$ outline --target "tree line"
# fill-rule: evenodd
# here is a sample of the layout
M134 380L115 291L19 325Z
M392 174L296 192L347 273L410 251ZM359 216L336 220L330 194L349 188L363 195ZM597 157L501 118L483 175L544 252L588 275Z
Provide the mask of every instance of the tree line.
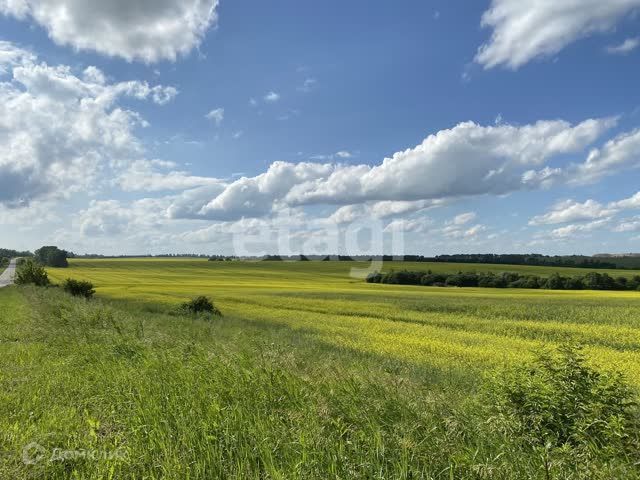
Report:
M501 273L478 273L474 272L440 273L413 271L404 270L385 273L375 272L367 276L366 282L371 283L449 287L511 288L563 290L606 290L629 291L640 291L640 274L632 278L620 277L615 278L606 273L590 272L583 276L563 276L558 273L554 273L548 277L507 272Z
M540 254L456 254L452 255L440 255L432 257L428 257L417 255L408 255L404 256L404 261L425 262L462 263L501 264L541 266L585 268L594 269L604 269L633 268L629 262L622 264L614 257L601 258L577 255L557 256L548 256ZM636 259L637 266L640 266L640 259Z

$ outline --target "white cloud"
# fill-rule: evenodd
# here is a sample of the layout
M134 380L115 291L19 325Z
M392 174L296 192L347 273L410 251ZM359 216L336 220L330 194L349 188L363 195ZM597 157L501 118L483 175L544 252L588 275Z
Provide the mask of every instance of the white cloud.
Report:
M346 150L342 150L332 154L317 154L310 157L311 160L327 160L344 159L348 159L353 158L356 154Z
M270 103L274 103L278 101L281 97L279 96L281 95L276 92L272 91L270 91L263 97L264 101Z
M575 166L569 170L570 181L573 183L588 183L596 181L604 177L617 173L623 169L634 169L640 167L640 128L632 131L621 134L609 141L601 148L594 149L590 152L586 161L582 164Z
M640 7L640 0L568 0L556 1L534 0L492 0L490 7L482 16L482 26L491 28L493 32L489 41L480 47L474 60L488 69L502 65L512 69L516 69L534 59L554 56L567 46L579 39L595 34L612 30L619 21Z
M640 46L640 37L635 37L633 38L629 38L624 41L618 45L613 45L606 48L606 51L611 54L624 55L629 53L634 50Z
M428 137L419 146L395 154L378 165L336 166L328 178L296 186L288 193L286 200L292 204L327 203L356 203L372 200L410 200L433 199L485 194L501 194L522 189L539 187L523 180L523 176L530 167L541 164L557 155L580 151L592 143L604 132L616 124L614 119L586 120L575 126L563 121L541 121L531 125L519 126L504 125L484 127L471 122L462 123L451 129L441 131Z
M216 22L218 0L115 0L0 0L0 13L13 16L23 20L30 19L43 27L57 44L70 46L79 50L90 50L110 56L118 56L130 61L141 60L148 63L163 60L174 60L180 55L185 55L200 44L208 28Z
M624 210L633 209L640 209L640 191L631 197L617 202L610 203L611 208L615 208Z
M466 213L460 214L455 217L454 218L451 223L455 225L464 225L476 219L478 215L474 212L468 212Z
M476 238L480 234L486 231L487 227L483 225L479 224L472 226L468 228L466 226L462 225L451 224L443 228L442 232L444 236L452 239L471 239Z
M631 219L626 219L622 221L617 225L612 229L616 232L626 233L627 232L635 232L640 231L640 217L635 217Z
M339 225L352 223L359 220L363 218L367 215L368 211L364 205L348 205L341 207L337 210L329 217L329 221Z
M202 207L200 212L204 217L212 219L220 219L235 218L243 216L259 216L271 212L275 202L284 197L293 186L320 178L326 175L331 166L326 165L303 163L294 165L286 162L274 162L267 172L256 177L250 178L244 177L228 185L222 193Z
M224 119L224 116L225 112L224 108L217 108L212 110L205 115L206 118L214 122L216 126L220 126Z
M596 201L590 199L582 203L571 200L560 202L553 206L551 210L545 214L532 218L529 223L531 225L548 225L575 222L585 221L608 218L616 214L618 210L603 205Z
M426 218L420 218L418 219L397 219L392 221L387 224L383 231L386 233L399 232L407 233L408 232L414 233L418 233L426 231L431 224L430 220Z
M393 216L416 212L440 206L444 204L445 202L441 200L421 200L419 201L381 201L370 204L370 208L372 215L376 218L383 219Z
M610 225L611 219L600 219L602 220L597 220L584 224L572 224L555 229L551 231L550 238L562 239L585 235L597 230L601 229Z
M33 55L15 48L5 42L0 46L2 66L9 75L7 81L0 83L0 203L16 206L27 205L31 200L66 196L75 192L85 190L115 170L129 166L132 161L143 157L144 150L134 132L135 127L145 126L146 122L134 111L120 107L117 102L124 96L142 100L149 99L161 104L175 94L175 89L159 86L150 87L146 82L133 81L107 84L104 75L95 67L86 69L79 77L67 66L52 67L44 63L37 63Z
M344 224L351 223L366 218L372 218L378 220L396 216L403 215L441 206L445 202L439 201L382 201L363 204L346 205L336 210L328 219L331 222L337 224Z
M177 167L171 162L167 162L143 160L137 160L132 163L130 167L119 176L116 182L124 191L151 191L182 190L209 185L222 185L223 182L215 178L194 176L184 171L178 171L172 170L167 172L157 171L161 169L165 170Z
M252 178L241 178L227 185L221 193L204 203L186 210L189 216L221 220L232 218L263 216L278 206L298 206L310 204L351 205L378 202L410 202L401 205L410 209L417 205L427 206L458 197L488 194L503 194L513 191L541 187L524 174L533 166L538 166L559 155L583 150L616 123L615 119L586 120L575 126L563 121L543 121L523 126L504 125L485 127L468 122L430 136L419 146L396 154L376 166L323 163L298 163L276 162L264 173ZM179 215L186 209L176 208L173 215Z
M640 217L629 219L618 220L615 225L615 217L624 211L640 209L640 191L633 196L619 201L610 202L606 205L591 199L581 203L570 200L560 202L553 206L551 210L545 214L532 218L529 223L531 226L568 224L550 231L537 233L535 237L541 241L547 239L565 239L574 236L584 235L594 231L606 228L615 232L627 232L636 231L640 225Z
M115 200L94 200L90 202L89 207L77 213L73 220L74 226L83 237L115 237L123 235L136 235L144 232L148 233L164 225L167 220L164 214L167 204L167 199L144 198L130 202L123 202Z
M10 42L4 41L0 41L0 75L6 74L12 67L26 63L33 63L36 59L35 55L28 51L20 48Z

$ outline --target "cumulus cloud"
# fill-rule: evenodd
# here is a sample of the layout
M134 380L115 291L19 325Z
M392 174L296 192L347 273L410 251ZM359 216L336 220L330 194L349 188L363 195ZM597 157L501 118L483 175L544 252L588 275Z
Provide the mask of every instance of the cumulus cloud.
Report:
M251 178L243 177L230 184L215 198L202 207L198 214L205 218L220 220L245 216L258 216L266 214L273 210L274 203L282 199L295 185L304 184L326 176L331 167L330 165L307 163L294 164L283 162L275 162L270 167L267 172L256 177Z
M102 175L110 169L122 168L143 156L144 150L134 132L134 128L147 125L138 113L118 106L118 102L123 96L143 100L147 98L160 104L175 94L174 89L136 81L108 83L104 75L95 67L87 69L80 75L76 75L69 66L50 66L45 63L36 63L35 56L4 42L0 47L0 58L7 77L6 81L0 81L0 203L14 207L27 205L32 200L60 196L87 189Z
M602 148L598 148L591 150L585 162L570 169L569 174L572 183L587 183L596 181L604 177L617 173L621 170L626 169L634 169L640 167L640 128L635 130L621 134L606 143Z
M54 42L81 50L90 50L110 56L118 56L130 61L141 60L148 63L163 60L174 60L180 55L186 54L199 45L206 32L217 20L216 11L218 0L117 0L0 0L0 13L35 22L44 28Z
M378 165L336 166L329 178L296 186L285 198L290 204L327 203L354 203L372 200L410 200L431 199L486 194L500 194L538 186L523 183L523 174L533 166L542 164L553 156L582 150L615 124L615 119L598 119L586 121L574 126L564 121L541 121L534 124L522 126L503 125L484 127L471 122L462 123L451 129L441 131L426 138L421 145L395 154Z
M561 154L582 151L616 123L616 119L605 118L587 120L574 126L564 121L541 121L531 125L515 126L504 124L486 127L467 122L429 136L419 146L395 154L378 165L347 165L336 163L302 163L274 162L266 172L255 177L244 177L229 184L215 197L205 203L188 208L188 214L202 218L218 220L266 215L279 205L294 206L317 204L352 205L380 202L395 202L368 208L399 208L409 211L415 207L421 208L458 197L488 194L504 194L513 191L540 188L543 181L538 182L526 173L536 166L542 167L546 162ZM181 215L185 208L172 209L173 215Z
M581 224L572 224L557 228L551 231L551 238L558 239L564 239L579 236L583 236L592 232L610 226L611 220L609 219L603 219Z
M640 209L640 191L631 197L618 201L610 202L606 205L591 199L582 203L571 200L562 201L554 205L547 213L535 217L530 220L529 224L533 226L567 224L552 230L536 234L536 238L541 240L548 239L564 239L579 235L583 235L606 228L610 231L622 233L635 231L639 225L638 217L616 220L617 216L626 211Z
M79 212L74 221L80 233L85 237L112 237L127 234L138 233L142 230L147 230L159 227L165 220L162 213L166 205L166 199L159 199L146 198L126 203L115 200L94 200L90 202L89 207Z
M0 41L0 75L6 74L13 66L16 66L21 64L34 62L36 59L35 55L28 51L20 48L10 42L4 41Z
M481 23L483 27L492 28L491 40L481 46L474 60L488 69L502 65L515 70L534 59L553 56L577 40L595 34L610 31L626 16L640 8L640 0L571 0L555 1L527 0L492 0L490 7L483 15Z
M612 208L623 209L621 210L634 209L640 209L640 192L639 192L629 198L625 199L610 204Z
M570 200L560 202L553 206L551 210L545 214L532 218L529 223L531 225L548 225L575 222L608 218L617 213L615 208L605 206L598 202L591 199L581 203Z

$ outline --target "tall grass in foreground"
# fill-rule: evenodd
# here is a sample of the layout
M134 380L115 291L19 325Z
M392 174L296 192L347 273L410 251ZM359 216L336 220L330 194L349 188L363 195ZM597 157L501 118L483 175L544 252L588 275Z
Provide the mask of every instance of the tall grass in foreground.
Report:
M453 367L446 369L417 365L380 354L363 353L324 342L315 331L254 322L230 315L207 322L190 317L164 315L165 306L137 305L124 302L87 301L67 296L57 289L11 288L0 292L0 478L28 478L315 479L546 478L639 478L637 459L622 451L596 452L575 462L557 456L546 469L538 452L488 422L493 417L477 392L482 383L476 373Z

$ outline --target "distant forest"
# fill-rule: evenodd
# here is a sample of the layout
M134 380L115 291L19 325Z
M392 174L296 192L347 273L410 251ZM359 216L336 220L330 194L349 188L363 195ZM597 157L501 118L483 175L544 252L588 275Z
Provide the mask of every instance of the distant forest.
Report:
M7 258L26 257L30 257L34 255L32 253L27 251L23 252L17 251L16 250L0 248L0 258Z
M343 261L371 261L375 259L387 262L424 262L447 263L494 264L566 267L597 269L640 269L640 256L618 256L595 257L575 255L565 256L548 256L540 254L457 254L455 255L442 255L431 257L419 255L392 256L388 255L375 257L367 256L341 256L337 255L325 256L311 256L299 255L286 257L271 255L262 258L267 261L286 261L305 260L326 261L332 260ZM211 260L220 260L225 257L212 257Z
M405 261L428 262L467 263L499 264L520 265L544 266L567 267L584 268L595 269L640 268L640 257L595 257L575 255L567 256L549 256L538 254L457 254L455 255L442 255L434 257L408 256L404 257Z
M115 258L207 258L212 261L262 260L267 261L364 261L381 260L387 262L428 262L486 264L543 266L584 268L591 269L640 269L640 254L584 256L580 255L550 256L539 254L462 254L430 256L415 255L395 256L388 255L378 256L313 255L296 255L288 256L268 255L260 257L243 257L220 255L210 255L187 253L180 254L138 255L110 255L90 254L78 255L71 252L65 252L68 258L102 259ZM0 248L0 258L30 257L33 253L26 251L22 252L9 249Z

